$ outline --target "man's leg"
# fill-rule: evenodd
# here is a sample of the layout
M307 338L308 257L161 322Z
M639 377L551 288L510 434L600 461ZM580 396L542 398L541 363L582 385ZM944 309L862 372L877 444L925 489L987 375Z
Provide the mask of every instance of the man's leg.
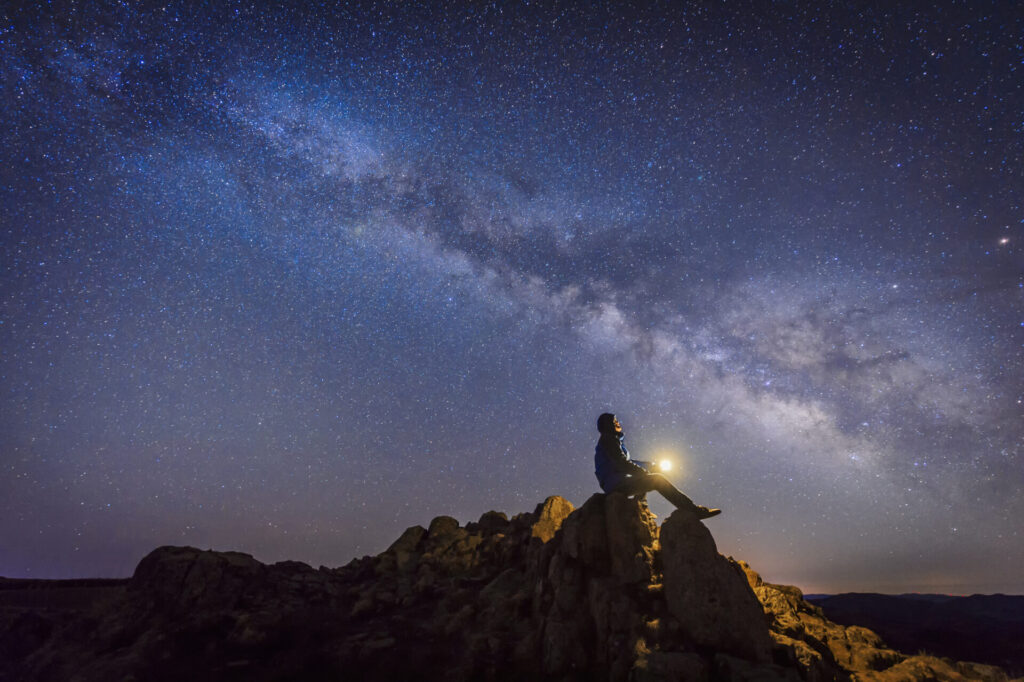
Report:
M658 492L667 500L677 508L696 512L699 508L687 496L680 491L662 474L654 473L640 475L634 475L617 487L614 492L621 492L627 495L633 495L642 494L654 490Z

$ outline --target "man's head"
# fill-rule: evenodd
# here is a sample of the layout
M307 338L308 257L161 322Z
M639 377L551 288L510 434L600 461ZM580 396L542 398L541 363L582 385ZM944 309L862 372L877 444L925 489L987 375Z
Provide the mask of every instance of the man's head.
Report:
M614 414L610 413L602 413L598 419L597 424L598 429L601 434L612 434L621 433L622 429L621 425Z

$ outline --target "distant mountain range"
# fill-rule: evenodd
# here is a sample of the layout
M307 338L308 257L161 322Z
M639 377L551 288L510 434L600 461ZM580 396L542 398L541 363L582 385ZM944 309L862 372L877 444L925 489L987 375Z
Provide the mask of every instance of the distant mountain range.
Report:
M958 660L967 660L999 666L1014 676L1024 675L1024 595L974 595L965 597L936 594L913 594L891 595L868 593L846 593L837 595L809 595L804 598L820 607L828 619L844 625L859 625L877 632L888 644L905 653L914 654L922 652Z

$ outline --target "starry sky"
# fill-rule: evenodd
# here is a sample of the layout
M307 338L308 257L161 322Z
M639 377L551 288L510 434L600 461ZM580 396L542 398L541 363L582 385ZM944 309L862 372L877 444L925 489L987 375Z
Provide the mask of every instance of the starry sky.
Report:
M768 579L814 591L1024 592L1024 115L1024 21L1011 2L941 2L925 9L850 2L564 3L213 3L87 3L7 5L0 24L0 576L50 578L129 575L140 558L161 544L187 544L331 566L383 550L407 527L444 513L467 523L491 508L516 514L557 493L580 505L598 489L592 467L598 414L616 412L634 459L673 458L672 480L699 503L725 509L708 523L722 552L748 561ZM654 493L651 508L663 519L672 509Z

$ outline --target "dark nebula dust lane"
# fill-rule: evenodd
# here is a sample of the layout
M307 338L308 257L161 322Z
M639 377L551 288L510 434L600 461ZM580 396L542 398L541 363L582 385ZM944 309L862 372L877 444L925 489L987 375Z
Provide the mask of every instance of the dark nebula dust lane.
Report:
M1010 3L939 3L925 10L801 2L786 6L642 4L343 4L339 7L120 3L5 8L0 16L0 575L15 577L121 576L158 544L188 544L332 566L383 549L407 527L444 513L468 522L489 509L524 512L552 493L581 504L597 488L592 459L598 413L618 413L634 458L671 457L674 481L698 502L725 509L712 528L721 551L747 560L769 580L816 591L1022 592L1024 493L1024 91L1024 26ZM651 507L663 518L671 509L652 494Z

